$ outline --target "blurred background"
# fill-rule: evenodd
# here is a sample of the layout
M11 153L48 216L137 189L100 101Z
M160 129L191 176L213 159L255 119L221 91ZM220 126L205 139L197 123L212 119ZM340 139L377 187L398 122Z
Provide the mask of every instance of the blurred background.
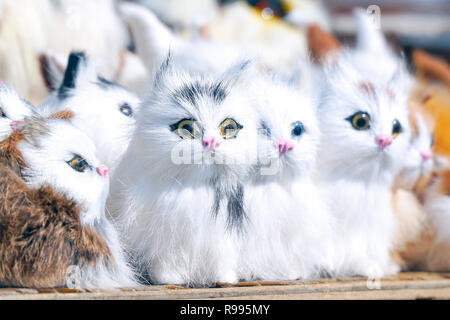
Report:
M409 63L410 69L433 95L438 98L439 109L450 107L449 91L450 85L450 1L446 0L338 0L143 0L0 0L0 80L13 86L25 98L35 104L43 100L52 84L50 77L55 68L64 70L67 57L71 50L84 50L92 57L98 60L100 72L105 78L117 82L142 95L148 90L151 77L143 62L136 53L137 37L131 31L129 19L125 19L121 7L126 3L136 3L151 11L178 36L188 41L214 41L237 46L259 55L267 68L283 74L291 74L294 63L310 55L308 44L308 28L313 24L333 35L344 45L352 45L355 32L355 22L351 12L358 6L378 15L381 28L398 54L404 54ZM443 124L450 127L450 121Z

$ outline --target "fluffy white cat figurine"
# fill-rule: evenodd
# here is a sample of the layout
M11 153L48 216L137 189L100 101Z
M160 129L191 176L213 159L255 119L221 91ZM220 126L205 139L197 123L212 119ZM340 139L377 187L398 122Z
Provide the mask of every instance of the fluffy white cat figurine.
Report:
M410 134L407 103L409 92L409 76L400 59L396 59L396 68L394 73L391 61L380 61L376 59L379 46L371 53L370 48L363 46L351 51L342 50L335 61L324 67L322 76L317 83L321 88L318 115L323 135L319 153L318 178L321 190L337 221L336 240L336 258L334 274L338 276L359 275L371 277L378 277L398 271L398 267L391 262L389 255L395 223L391 205L391 189L395 175L401 169L404 157L408 149ZM383 40L380 32L370 21L364 26ZM387 44L378 42L387 49Z
M308 93L308 88L294 89L274 79L267 78L255 82L252 92L257 98L256 104L261 116L261 134L259 144L259 154L262 167L256 172L252 182L245 186L245 206L248 217L245 232L242 236L242 253L240 263L243 280L286 280L314 278L331 268L333 249L331 245L332 221L318 190L312 180L320 138L319 123L316 118L315 106Z
M135 116L140 104L139 98L131 92L124 88L99 76L96 71L95 65L87 58L83 52L72 52L69 57L66 70L61 83L57 85L58 89L52 93L48 97L39 107L39 112L47 116L63 110L69 110L74 115L70 120L72 124L79 128L89 136L95 143L99 159L113 171L127 147L135 125Z
M91 139L77 128L63 120L55 119L44 120L40 118L30 117L18 125L17 129L24 138L18 142L16 147L22 158L25 166L20 172L29 186L36 189L45 186L49 186L56 192L64 195L80 206L80 219L83 226L93 230L104 239L112 259L82 266L80 286L87 288L94 287L99 288L133 286L137 284L132 270L127 263L117 232L111 223L107 220L105 212L105 204L109 189L109 177L108 168L100 163L95 153L95 146Z
M30 116L34 113L33 106L25 100L20 97L14 89L0 82L0 140L2 140L9 136L12 132L14 127L26 116Z
M122 228L122 234L138 268L153 283L167 283L197 286L206 286L218 282L234 283L239 280L237 269L238 251L235 238L241 231L246 215L243 205L243 184L249 175L252 167L246 157L252 155L252 146L256 146L257 132L256 114L239 82L248 62L237 63L219 77L210 77L189 74L170 62L170 55L163 64L156 76L154 85L149 97L142 105L137 122L137 127L130 145L113 178L112 189L109 206L118 223Z

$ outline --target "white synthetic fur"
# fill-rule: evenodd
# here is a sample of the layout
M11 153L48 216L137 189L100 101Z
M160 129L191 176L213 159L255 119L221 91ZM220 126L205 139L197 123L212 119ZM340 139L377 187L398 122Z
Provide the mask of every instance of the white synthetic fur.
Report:
M412 189L421 177L427 177L430 175L433 168L433 159L423 159L421 153L426 152L431 152L433 145L433 139L432 128L429 128L423 117L416 111L412 116L416 117L418 131L416 136L411 138L407 153L404 158L403 168L397 176L395 180L395 188L402 188L408 190Z
M113 171L127 147L135 125L135 117L140 104L140 99L130 91L116 84L110 83L103 83L99 80L96 68L95 61L88 59L83 59L77 69L75 84L75 88L69 89L67 97L63 98L60 97L58 91L52 92L41 104L38 108L42 114L47 115L63 110L71 110L75 116L69 121L80 129L94 141L99 159L109 167ZM120 107L127 103L132 110L132 116L126 116L120 111Z
M235 238L239 232L239 225L233 225L228 214L226 198L221 201L218 211L214 210L216 196L234 194L240 183L246 179L252 166L251 159L256 153L251 147L256 145L257 134L255 114L238 81L245 63L232 67L224 75L208 77L199 75L190 75L172 64L168 58L156 77L155 83L148 99L143 103L138 118L137 127L129 148L122 160L113 178L109 207L116 218L129 249L143 274L154 283L188 284L197 286L210 285L218 281L235 282L239 280L237 269L238 251ZM213 136L222 143L213 153L203 147L201 139L181 139L169 126L185 118L195 118L203 131L203 137ZM227 118L233 118L243 126L235 139L223 139L218 126ZM184 92L191 84L197 92L203 92L194 102L184 99L176 99L177 92ZM213 101L210 96L219 82L227 94L222 102ZM180 163L178 156L182 148L184 153L194 164Z
M0 84L0 109L1 113L0 122L0 140L2 140L9 136L12 132L11 122L15 121L21 121L26 116L30 116L33 112L33 107L26 101L20 97L14 89L4 84Z
M358 47L352 51L343 50L334 64L325 67L322 76L318 82L321 100L318 115L323 135L319 156L318 171L320 186L324 196L337 220L335 275L362 275L372 277L379 277L399 270L389 261L389 254L395 222L391 207L390 191L395 174L399 171L408 148L410 132L408 121L407 99L409 92L409 77L399 58L393 63L381 57L374 61L375 52ZM389 147L382 151L376 143L375 137L380 134L391 135L395 118L402 124L402 131ZM354 129L347 118L360 111L368 112L371 118L371 129L359 131ZM370 83L369 88L361 89L361 83ZM396 73L391 67L396 64Z
M320 140L318 124L315 113L315 106L308 93L307 87L296 90L285 85L276 80L267 78L261 81L256 81L251 88L257 98L255 102L265 126L270 130L270 136L261 133L260 149L267 152L260 152L262 170L255 172L252 182L245 187L245 203L248 215L248 223L243 237L240 264L243 280L287 280L311 278L317 277L323 271L331 269L332 255L331 239L332 231L331 219L316 186L312 183L312 174L315 167L318 145ZM282 154L274 144L279 138L293 141L294 149ZM293 123L298 121L304 125L305 131L299 138L292 135ZM271 160L274 171L261 171L268 168L267 160Z
M87 266L82 269L81 287L94 287L99 287L103 288L125 286L132 286L137 284L132 271L127 263L116 231L111 223L105 217L105 204L109 188L109 178L102 177L96 170L101 164L95 154L95 146L88 136L70 124L62 120L48 120L41 130L25 135L26 139L19 143L18 148L22 154L27 167L23 173L28 184L34 188L47 185L78 203L81 210L80 217L81 221L86 227L90 227L104 238L111 252L115 264L105 264L102 260L94 266ZM78 172L68 165L75 155L81 156L91 166L83 172Z

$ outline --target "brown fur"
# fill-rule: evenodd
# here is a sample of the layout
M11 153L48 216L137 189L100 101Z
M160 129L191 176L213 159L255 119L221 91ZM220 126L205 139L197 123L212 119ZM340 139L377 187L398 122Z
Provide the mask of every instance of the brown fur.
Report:
M70 121L74 116L73 112L69 110L63 110L58 112L57 112L49 116L51 117L48 118L53 119L59 119L64 120L70 122Z
M440 174L441 179L439 191L441 192L441 194L450 196L450 170L442 172ZM450 207L449 210L450 212Z
M64 286L67 269L72 265L82 267L98 263L113 264L113 259L104 239L91 229L83 226L80 220L80 213L78 205L64 196L54 191L51 187L45 186L33 190L27 186L20 175L21 169L26 166L20 153L17 148L17 143L25 138L21 133L14 133L9 137L0 143L0 286L41 288L58 287Z
M312 58L316 63L321 64L327 59L330 58L329 54L338 50L341 46L340 42L331 34L326 32L317 25L313 24L308 27L307 34L307 38L309 50Z

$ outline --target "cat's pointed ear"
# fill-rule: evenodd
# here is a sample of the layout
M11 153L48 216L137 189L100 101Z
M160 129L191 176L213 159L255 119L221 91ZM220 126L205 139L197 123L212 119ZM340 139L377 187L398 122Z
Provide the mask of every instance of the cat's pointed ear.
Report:
M63 98L68 97L69 91L78 87L83 83L88 82L93 82L97 80L98 76L96 72L96 68L88 60L84 52L72 52L69 56L67 65L61 85L58 91L58 97Z
M255 66L251 59L243 59L232 65L223 73L222 78L222 82L226 83L229 87L233 86L239 82L244 81L255 72L254 68Z
M307 33L307 37L308 47L311 58L312 61L320 65L326 62L334 62L341 48L341 44L338 39L328 32L324 30L316 24L312 24L308 26Z
M39 57L40 69L44 82L46 86L49 91L56 91L60 86L63 81L65 71L66 67L65 65L65 61L63 61L57 56L47 52L43 52Z
M353 11L356 22L356 49L365 51L376 54L383 54L390 53L390 49L388 44L381 30L379 16L379 12L375 11L370 15L363 8L358 8Z
M160 86L163 81L165 77L169 72L172 66L172 58L170 50L169 51L164 60L156 71L156 72L153 78L153 85L156 86Z
M136 49L136 53L142 60L150 74L154 74L155 62L159 64L164 58L170 48L174 48L178 40L167 26L160 21L153 12L142 6L137 4L127 2L120 4L119 9L123 19L130 29Z

